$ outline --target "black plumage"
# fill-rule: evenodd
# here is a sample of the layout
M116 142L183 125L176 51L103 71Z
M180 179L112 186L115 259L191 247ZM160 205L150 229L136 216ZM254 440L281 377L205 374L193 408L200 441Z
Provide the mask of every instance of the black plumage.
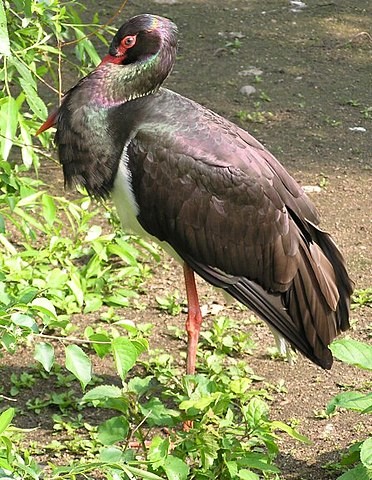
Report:
M337 334L349 327L349 302L352 286L341 254L329 235L318 228L319 217L314 206L297 183L271 154L256 140L245 131L213 112L161 86L173 66L176 50L176 27L168 20L148 14L131 18L117 33L110 48L110 52L96 69L67 93L58 112L47 121L41 132L56 122L57 130L56 140L67 183L82 183L93 196L103 197L112 194L123 224L140 233L144 232L167 244L189 267L210 283L221 288L254 311L295 347L314 362L325 368L331 368L332 356L328 346ZM190 316L188 322L189 338L197 339L201 319L197 312L196 328ZM194 365L192 361L187 370L192 373Z

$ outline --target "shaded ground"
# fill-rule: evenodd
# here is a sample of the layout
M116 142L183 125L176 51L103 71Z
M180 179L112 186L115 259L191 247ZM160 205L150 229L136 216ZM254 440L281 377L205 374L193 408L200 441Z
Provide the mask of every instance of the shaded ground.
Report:
M372 285L372 182L371 133L372 129L371 68L371 30L372 4L368 0L327 2L310 0L302 11L292 12L290 2L277 0L181 1L163 1L130 2L120 18L127 18L133 14L147 12L168 16L179 25L181 43L178 61L167 86L205 105L239 123L265 144L303 185L322 185L320 192L311 194L322 215L322 225L332 233L344 253L357 288L366 288ZM294 366L267 358L267 347L274 343L265 326L259 324L251 327L259 348L247 360L257 374L264 376L269 383L276 384L283 379L288 393L276 395L271 407L271 418L286 420L297 419L300 423L300 430L314 441L311 447L283 440L279 462L282 469L282 479L298 479L315 480L336 478L322 469L323 465L338 458L339 452L353 441L365 437L372 428L365 418L344 412L330 419L317 418L333 395L340 392L345 385L361 389L372 378L337 362L331 372L324 372L301 357ZM142 300L149 305L145 311L131 310L123 312L127 318L156 324L156 333L152 339L152 347L160 345L176 353L186 346L168 335L167 325L183 326L184 316L170 317L156 310L155 296L169 293L179 286L182 271L170 260L168 267L154 266L154 277L147 285L147 293ZM370 341L371 308L353 310L351 337ZM223 302L210 287L200 282L203 303ZM11 357L2 377L24 366L23 358ZM115 6L102 1L102 17L112 15ZM246 85L253 85L257 92L248 98L239 91ZM253 66L263 72L257 77L243 74ZM239 317L245 314L234 307L227 307L229 315ZM242 120L248 112L262 124ZM32 417L27 420L28 426L40 423ZM353 127L363 127L366 131L352 131ZM46 176L58 174L48 169ZM39 429L38 438L45 433Z

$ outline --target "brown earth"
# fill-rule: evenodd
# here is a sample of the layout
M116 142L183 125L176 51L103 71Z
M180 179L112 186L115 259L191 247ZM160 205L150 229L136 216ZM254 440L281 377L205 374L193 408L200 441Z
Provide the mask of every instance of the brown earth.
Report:
M240 124L268 147L302 185L321 186L320 192L310 194L322 214L322 227L331 232L345 255L349 269L358 289L372 286L372 165L371 146L372 116L371 81L372 75L371 60L372 44L371 33L372 4L369 0L308 1L306 7L295 13L288 1L277 0L183 1L130 1L117 23L134 14L147 12L171 17L179 27L181 40L178 62L167 86L203 104ZM265 326L259 323L250 327L258 347L252 356L247 357L250 366L269 383L276 385L283 380L288 393L276 394L271 405L271 418L286 421L299 420L299 430L314 442L309 446L283 438L279 460L283 480L324 480L337 478L334 473L323 470L325 463L337 460L341 451L355 440L365 438L372 429L368 418L344 411L331 418L322 418L321 414L330 399L345 388L364 389L371 385L371 377L366 373L336 362L330 373L323 371L300 356L294 366L268 358L267 349L274 342ZM164 264L153 266L154 275L146 285L146 293L141 301L148 304L146 310L126 310L124 316L139 322L156 324L150 346L164 346L176 355L186 345L168 335L167 325L183 326L184 314L171 318L157 309L155 296L171 293L181 284L182 270L171 260L164 256ZM371 308L365 307L352 310L350 337L369 342L371 337ZM48 438L51 420L29 417L23 426L41 425L37 432L38 439ZM25 358L13 356L2 372L5 386L11 372L24 369ZM214 290L200 281L202 303L224 302ZM102 0L99 5L102 20L111 15L118 3ZM254 117L264 122L254 123L242 120L243 112L262 112ZM240 93L240 88L249 84L256 88L257 92L248 98ZM234 318L247 314L230 305L223 310ZM242 73L252 67L262 70L259 79ZM48 168L45 176L55 178L58 170ZM351 131L352 127L362 127L367 131ZM93 319L85 317L84 323Z

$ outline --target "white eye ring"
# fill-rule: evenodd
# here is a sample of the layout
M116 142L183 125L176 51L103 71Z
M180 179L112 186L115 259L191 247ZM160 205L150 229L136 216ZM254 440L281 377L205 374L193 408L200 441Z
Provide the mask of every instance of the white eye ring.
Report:
M124 38L122 42L124 46L129 47L133 46L135 43L136 36L128 36Z

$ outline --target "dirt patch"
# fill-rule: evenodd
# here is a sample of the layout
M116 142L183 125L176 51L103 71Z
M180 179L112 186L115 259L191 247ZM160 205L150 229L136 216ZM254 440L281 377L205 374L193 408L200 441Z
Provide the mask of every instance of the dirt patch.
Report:
M179 58L167 86L209 107L243 126L267 146L303 185L321 185L320 192L310 195L322 214L322 226L333 234L346 257L350 272L358 288L371 287L372 251L372 183L371 132L372 128L371 93L371 56L372 44L366 32L371 33L372 4L368 0L327 2L308 1L306 8L293 12L290 2L277 0L183 1L167 2L155 1L129 2L121 20L137 13L154 13L172 18L179 27L181 39ZM340 451L352 442L371 433L371 426L366 418L343 411L330 419L322 418L321 412L332 397L343 389L345 385L358 389L372 381L369 375L336 362L331 372L324 372L300 356L295 366L269 359L266 348L274 343L266 327L259 324L251 328L259 348L247 360L255 372L274 385L283 380L288 393L275 395L271 408L271 418L299 421L299 429L313 441L313 446L305 446L283 439L279 461L283 479L326 480L336 477L322 468L326 463L338 459ZM149 306L145 311L125 310L122 315L138 322L152 322L155 326L151 346L165 346L177 356L186 346L168 335L167 325L172 324L182 327L185 316L171 317L156 309L155 296L171 292L179 286L182 275L181 268L169 259L166 265L154 265L154 276L147 284L143 301ZM353 309L350 336L370 342L371 309ZM7 357L7 366L2 368L1 376L6 392L11 372L24 369L27 358ZM37 437L49 436L51 425L31 415L21 421L22 426L40 426ZM200 282L202 301L206 303L223 300L209 287ZM117 2L103 3L100 7L103 18L111 15ZM248 84L256 87L256 93L248 97L241 94L239 89ZM53 185L57 172L46 167L43 177ZM244 314L233 306L225 308L230 316L237 318ZM263 71L256 76L245 73L252 67ZM249 112L258 123L241 120ZM101 364L99 372L110 376L109 368ZM96 321L92 316L81 319L84 324ZM19 404L28 400L19 396Z

